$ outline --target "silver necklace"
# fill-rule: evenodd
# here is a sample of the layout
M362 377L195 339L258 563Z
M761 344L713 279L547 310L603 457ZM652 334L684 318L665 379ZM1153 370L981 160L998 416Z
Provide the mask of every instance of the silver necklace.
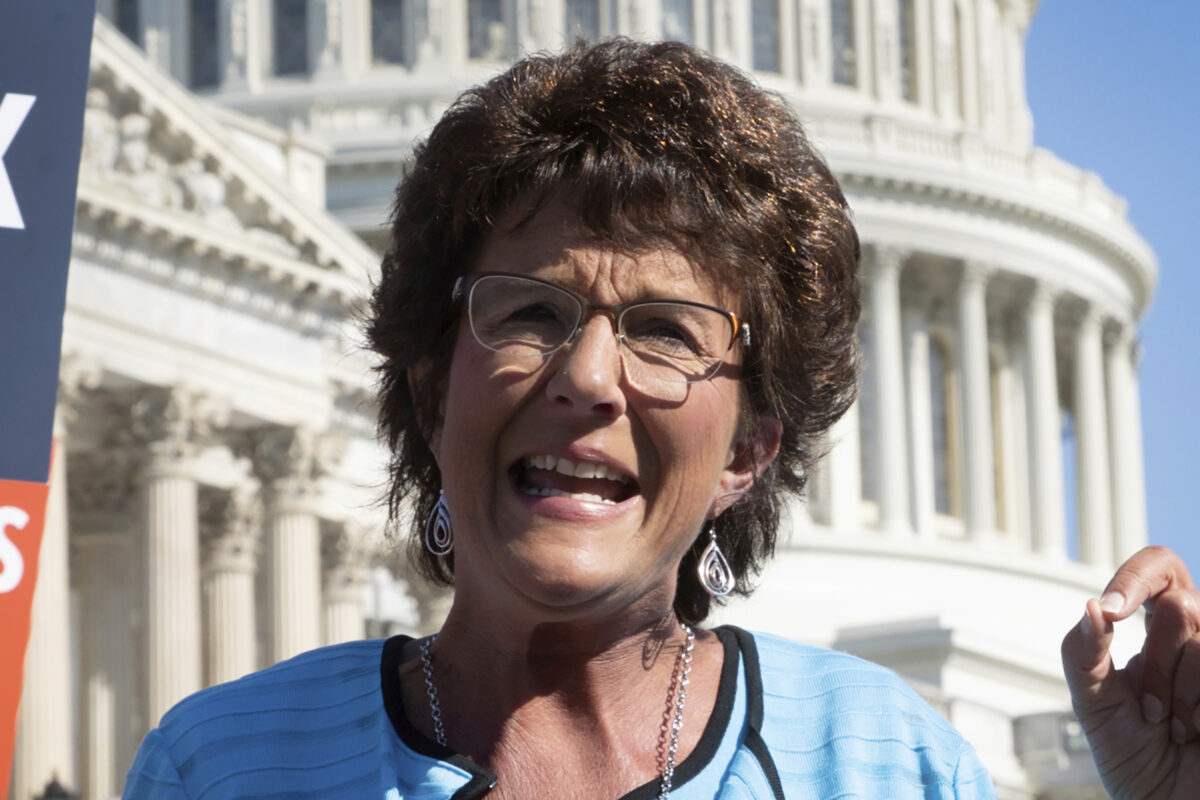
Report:
M662 767L658 800L664 800L669 797L673 783L680 733L683 722L683 714L690 677L695 637L693 629L681 621L681 627L685 634L685 643L678 653L673 669L657 750ZM448 748L430 651L437 638L435 633L420 644L420 655L435 738L442 747Z

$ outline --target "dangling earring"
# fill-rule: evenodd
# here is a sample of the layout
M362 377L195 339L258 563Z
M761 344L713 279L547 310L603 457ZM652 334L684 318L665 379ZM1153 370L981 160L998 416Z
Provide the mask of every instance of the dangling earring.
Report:
M439 490L439 497L425 526L424 535L424 543L429 552L439 557L449 554L453 548L453 535L448 508L443 490Z
M699 581L711 597L724 597L731 593L736 587L736 580L729 563L716 542L715 520L709 522L708 531L710 540L700 559L698 570Z

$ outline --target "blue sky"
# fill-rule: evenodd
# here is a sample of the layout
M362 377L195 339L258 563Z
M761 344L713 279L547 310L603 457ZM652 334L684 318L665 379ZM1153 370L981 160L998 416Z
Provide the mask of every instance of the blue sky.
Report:
M1174 547L1200 580L1200 336L1194 314L1200 296L1200 50L1193 41L1200 26L1200 3L1195 0L1158 0L1150 4L1123 0L1042 0L1031 27L1027 45L1027 76L1037 144L1082 167L1099 173L1107 184L1129 201L1129 217L1159 257L1159 287L1140 328L1144 354L1140 370L1150 542Z

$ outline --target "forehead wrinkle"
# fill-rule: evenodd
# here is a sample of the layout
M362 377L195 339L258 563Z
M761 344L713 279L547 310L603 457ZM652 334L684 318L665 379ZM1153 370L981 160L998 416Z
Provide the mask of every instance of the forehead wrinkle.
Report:
M648 240L645 246L630 250L599 236L584 225L576 212L561 205L550 205L528 217L506 214L485 240L478 263L490 257L491 261L485 268L535 275L561 284L596 302L612 304L653 299L684 299L730 308L736 307L741 295L739 288L718 278L722 270L703 266L700 260L667 242Z

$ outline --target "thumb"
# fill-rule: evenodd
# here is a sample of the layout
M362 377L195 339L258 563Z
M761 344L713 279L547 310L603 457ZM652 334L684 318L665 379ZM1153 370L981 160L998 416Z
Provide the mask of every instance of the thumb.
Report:
M1109 651L1113 638L1113 623L1106 618L1098 600L1091 597L1086 603L1085 612L1079 623L1069 631L1063 641L1061 650L1064 671L1077 717L1086 730L1094 726L1087 723L1098 714L1104 714L1123 701L1120 695L1112 691L1117 678Z

